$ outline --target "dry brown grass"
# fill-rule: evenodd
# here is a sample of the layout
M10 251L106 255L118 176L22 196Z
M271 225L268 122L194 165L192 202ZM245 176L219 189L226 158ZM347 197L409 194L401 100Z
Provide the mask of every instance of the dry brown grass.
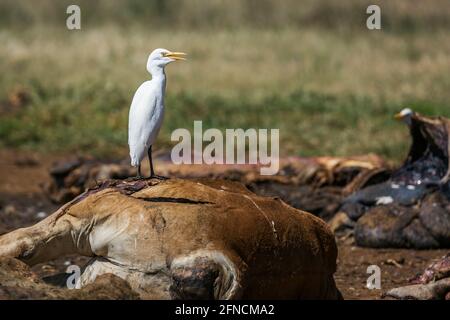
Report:
M189 52L189 62L169 66L171 92L189 91L199 94L262 96L269 92L284 94L300 88L333 94L353 94L379 98L399 100L406 98L426 99L430 98L448 101L449 95L450 74L445 70L450 70L450 33L410 35L406 36L368 31L349 36L317 30L306 30L258 31L254 30L203 32L128 30L124 32L110 26L76 32L42 29L22 34L0 32L0 41L5 44L0 49L0 65L4 73L2 89L8 89L8 85L33 79L55 86L72 85L94 79L117 85L131 92L142 80L149 77L145 69L147 55L156 46Z

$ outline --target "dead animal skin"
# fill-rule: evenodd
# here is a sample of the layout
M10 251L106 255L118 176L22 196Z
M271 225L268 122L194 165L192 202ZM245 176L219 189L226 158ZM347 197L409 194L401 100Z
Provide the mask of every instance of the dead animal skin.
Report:
M308 213L297 210L276 199L256 196L239 183L217 180L192 180L170 179L163 181L148 180L130 181L110 181L79 196L39 223L28 228L19 229L0 237L0 256L16 257L30 265L50 260L66 254L74 253L94 257L84 270L81 280L83 286L94 281L100 274L111 273L125 279L143 299L338 299L342 297L335 285L333 275L336 269L337 248L332 234L324 222Z
M398 299L413 300L442 300L447 299L450 288L450 278L447 278L425 284L419 284L406 286L392 289L387 292L383 297L390 297Z
M450 253L429 265L420 276L413 278L411 282L415 284L389 290L384 296L399 299L435 300L450 300Z

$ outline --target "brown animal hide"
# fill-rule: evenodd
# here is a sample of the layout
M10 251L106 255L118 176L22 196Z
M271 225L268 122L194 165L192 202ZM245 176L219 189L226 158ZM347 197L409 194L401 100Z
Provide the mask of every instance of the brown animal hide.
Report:
M336 267L337 250L333 235L323 221L308 213L294 209L278 199L257 196L240 184L231 181L201 179L193 180L172 179L164 180L150 180L107 181L96 187L85 192L36 225L11 232L0 237L0 256L15 257L31 265L53 259L65 254L75 253L94 257L85 268L81 278L82 286L91 283L102 274L112 273L127 281L142 299L158 299L337 299L341 297L333 278Z

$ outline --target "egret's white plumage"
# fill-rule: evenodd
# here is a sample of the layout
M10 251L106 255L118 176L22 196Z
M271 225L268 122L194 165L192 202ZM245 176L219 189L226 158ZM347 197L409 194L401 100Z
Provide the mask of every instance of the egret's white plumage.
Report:
M130 149L131 165L137 167L141 162L145 156L149 148L155 141L160 129L164 115L164 81L153 81L147 81L140 85L135 94L130 108L129 119L129 139L128 141Z
M171 62L178 60L184 60L184 53L178 52L171 52L165 49L155 49L149 56L147 64L147 70L152 75L152 79L141 84L134 95L129 112L128 141L132 166L138 167L138 176L140 176L140 165L146 154L148 154L152 176L154 175L151 154L151 147L155 141L159 132L164 116L164 99L166 83L166 75L164 70L165 66Z

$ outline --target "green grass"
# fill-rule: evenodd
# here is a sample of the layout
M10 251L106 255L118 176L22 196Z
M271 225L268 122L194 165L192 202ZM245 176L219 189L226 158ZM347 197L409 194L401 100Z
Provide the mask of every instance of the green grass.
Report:
M406 139L408 135L406 128L392 119L392 115L401 108L403 104L375 101L366 97L325 95L308 91L299 90L283 95L271 94L259 99L245 97L227 98L216 95L198 97L190 92L181 92L168 95L166 103L167 109L165 122L158 141L157 148L167 148L171 146L170 133L177 128L186 128L193 130L193 120L203 120L203 130L212 127L221 129L232 128L280 128L280 152L285 155L294 154L306 156L315 155L344 155L374 152L395 160L401 158L406 151L407 146ZM118 87L105 88L88 82L84 87L69 87L56 91L43 88L36 88L31 93L32 102L14 115L0 118L0 134L2 147L19 147L46 152L76 152L93 154L102 157L126 155L128 100ZM410 101L405 104L425 114L443 114L450 116L449 108L424 101Z

